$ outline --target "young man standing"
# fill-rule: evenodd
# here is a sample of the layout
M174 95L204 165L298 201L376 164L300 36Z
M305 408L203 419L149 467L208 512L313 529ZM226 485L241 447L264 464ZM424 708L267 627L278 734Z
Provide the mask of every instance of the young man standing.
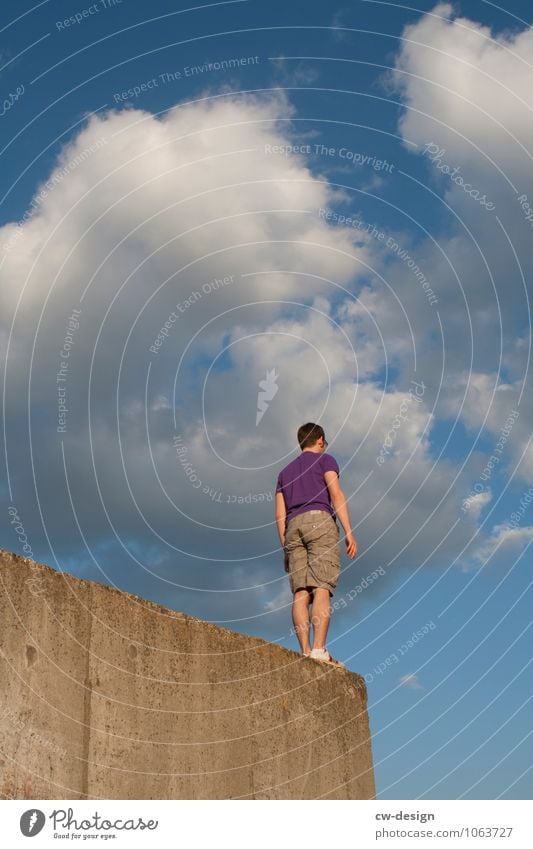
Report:
M352 532L348 508L344 494L339 484L339 467L334 457L326 452L327 444L323 428L316 423L307 423L298 428L297 437L302 453L279 473L276 488L276 521L281 544L285 552L285 569L288 573L293 599L292 617L302 652L306 656L340 667L344 665L330 656L326 646L326 638L331 614L330 599L334 592L340 572L340 554L338 517L344 529L347 555L353 559L357 552L357 544ZM312 604L313 646L310 645L310 604Z

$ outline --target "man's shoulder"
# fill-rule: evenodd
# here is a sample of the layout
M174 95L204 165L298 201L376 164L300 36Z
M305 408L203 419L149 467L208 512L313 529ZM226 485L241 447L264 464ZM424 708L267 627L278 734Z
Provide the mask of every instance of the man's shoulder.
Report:
M325 452L321 456L322 464L324 471L335 471L339 474L340 469L337 461L333 455Z
M281 476L288 471L290 471L295 465L301 455L302 454L300 454L281 469L278 476Z

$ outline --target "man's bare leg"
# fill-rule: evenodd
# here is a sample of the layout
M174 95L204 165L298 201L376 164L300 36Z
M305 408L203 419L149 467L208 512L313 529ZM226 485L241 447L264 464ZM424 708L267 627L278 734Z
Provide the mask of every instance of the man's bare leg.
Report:
M326 648L326 638L330 620L331 610L329 589L317 587L314 590L313 607L311 620L313 624L313 648Z
M309 636L310 630L309 607L311 599L311 595L307 589L302 588L295 591L293 598L292 616L293 622L300 646L303 654L310 652L310 645Z

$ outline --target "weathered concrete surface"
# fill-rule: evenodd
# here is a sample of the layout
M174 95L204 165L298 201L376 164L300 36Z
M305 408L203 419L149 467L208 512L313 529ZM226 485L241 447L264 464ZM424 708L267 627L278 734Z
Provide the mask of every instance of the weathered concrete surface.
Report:
M323 665L274 644L225 629L94 582L81 580L0 549L0 798L33 799L312 799L375 799L375 790L364 680L359 675Z

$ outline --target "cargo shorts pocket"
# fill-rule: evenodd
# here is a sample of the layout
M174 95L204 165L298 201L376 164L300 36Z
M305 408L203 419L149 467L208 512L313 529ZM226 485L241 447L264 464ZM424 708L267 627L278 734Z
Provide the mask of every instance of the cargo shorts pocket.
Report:
M306 536L308 551L309 568L317 582L333 587L336 585L340 571L340 532L337 524L331 516L329 520L322 520L311 523Z

